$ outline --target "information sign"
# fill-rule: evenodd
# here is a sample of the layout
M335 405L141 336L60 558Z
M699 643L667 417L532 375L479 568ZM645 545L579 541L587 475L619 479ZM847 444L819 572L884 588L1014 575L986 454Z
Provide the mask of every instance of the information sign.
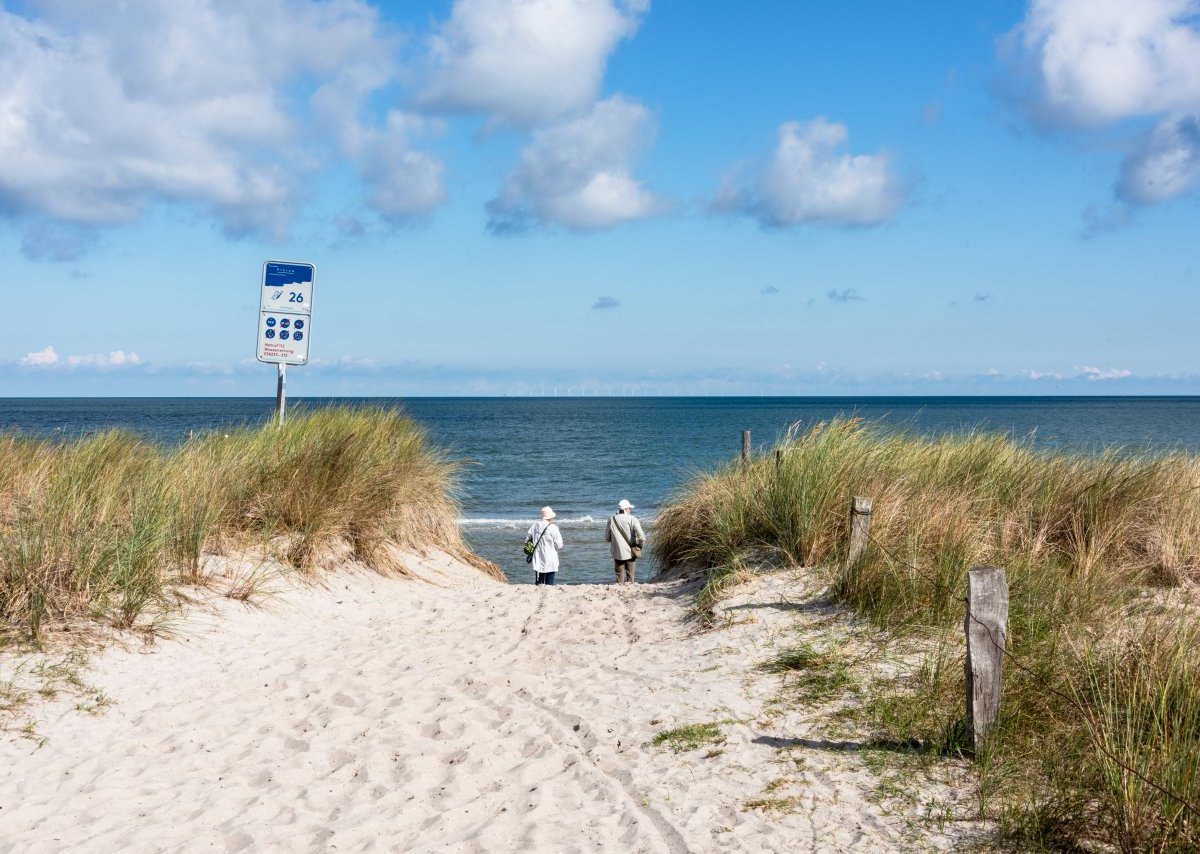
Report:
M302 262L266 261L264 265L260 295L260 315L257 332L257 358L260 362L291 365L305 365L308 359L315 272L314 265Z

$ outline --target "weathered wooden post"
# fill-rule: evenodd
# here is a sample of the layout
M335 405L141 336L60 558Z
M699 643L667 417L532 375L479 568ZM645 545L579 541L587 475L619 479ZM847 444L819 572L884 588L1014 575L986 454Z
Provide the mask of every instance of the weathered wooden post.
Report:
M851 501L849 524L849 547L847 555L847 568L851 568L861 560L866 551L869 540L870 522L872 510L872 498L854 496Z
M965 627L967 649L965 662L967 727L975 754L982 752L997 717L1001 698L1001 682L1003 658L1006 644L1009 598L1005 570L997 568L977 567L968 571L968 591Z
M750 463L751 449L751 432L748 430L743 430L741 434L741 463L746 464Z
M775 467L777 474L781 471L783 459L783 451L777 448L774 452Z

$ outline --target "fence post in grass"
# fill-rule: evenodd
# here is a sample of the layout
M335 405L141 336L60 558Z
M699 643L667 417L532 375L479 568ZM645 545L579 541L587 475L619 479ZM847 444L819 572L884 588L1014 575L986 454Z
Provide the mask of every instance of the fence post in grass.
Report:
M751 451L751 431L747 430L743 430L741 434L741 462L747 465L750 461Z
M851 568L861 560L866 551L869 539L870 524L872 509L872 498L854 496L851 501L849 525L849 547L847 555L847 569Z
M997 717L1001 698L1001 680L1003 659L1006 642L1009 601L1006 574L1002 568L977 567L968 571L968 591L965 629L967 650L965 663L967 727L975 754L982 752Z
M782 467L783 455L783 451L780 449L775 449L774 454L775 468L777 473L781 471Z

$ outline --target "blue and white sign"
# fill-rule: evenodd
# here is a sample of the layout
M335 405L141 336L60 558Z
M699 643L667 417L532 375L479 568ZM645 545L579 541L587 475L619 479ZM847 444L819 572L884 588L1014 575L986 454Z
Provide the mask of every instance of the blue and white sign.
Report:
M266 261L264 265L260 295L260 317L257 336L257 357L260 362L296 365L307 364L310 338L307 334L292 336L285 330L294 325L295 329L305 329L311 320L315 279L315 265L303 262Z

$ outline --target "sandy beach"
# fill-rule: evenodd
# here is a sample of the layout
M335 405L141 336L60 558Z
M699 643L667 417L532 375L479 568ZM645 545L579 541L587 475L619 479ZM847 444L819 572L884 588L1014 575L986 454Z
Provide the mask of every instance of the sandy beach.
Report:
M93 656L87 676L112 702L95 713L80 712L66 699L36 709L38 741L5 735L0 793L0 851L638 851L878 851L952 849L970 829L950 822L942 831L919 819L923 802L955 803L970 795L952 785L922 782L918 801L902 810L878 795L879 778L856 756L858 744L830 742L812 729L821 709L772 707L779 679L753 669L804 630L837 631L838 618L821 605L803 571L772 573L741 586L723 606L727 626L702 632L687 617L690 587L686 580L630 586L586 585L545 588L500 584L442 555L412 564L416 581L347 570L325 577L323 586L288 586L254 607L224 600L189 611L167 641L121 643ZM720 737L697 749L678 752L651 742L664 729L708 721L719 724ZM787 806L753 806L767 793Z

